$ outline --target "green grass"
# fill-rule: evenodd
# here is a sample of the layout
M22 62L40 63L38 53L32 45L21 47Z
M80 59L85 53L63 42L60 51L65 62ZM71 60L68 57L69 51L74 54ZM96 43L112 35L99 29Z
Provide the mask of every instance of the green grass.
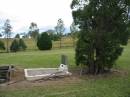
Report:
M129 97L130 95L130 86L129 82L130 79L128 79L124 77L118 77L114 78L107 78L89 79L84 79L83 77L83 81L79 82L81 83L74 84L70 84L62 85L60 84L44 86L38 87L34 87L30 89L21 89L15 90L1 91L0 96L1 97Z
M27 89L21 88L14 90L6 89L8 90L2 89L0 89L0 97L130 97L130 52L130 42L125 48L123 53L117 61L116 64L117 62L116 68L119 68L125 72L127 72L128 73L113 74L102 76L100 75L96 77L93 77L83 76L78 79L82 80L78 82L75 79L75 83L68 83L64 84L60 83L56 83L55 85L47 85L39 86L31 88L25 88ZM12 53L8 53L10 54L4 53L0 54L0 64L13 64L17 66L26 68L41 67L57 67L60 62L60 56L61 54L65 54L68 56L69 60L70 67L75 67L74 62L74 50L72 49L57 49L59 50L43 51L24 52Z
M123 68L129 70L130 70L130 40L129 43L125 48L122 54L122 57L121 55L117 61L117 66L121 67L119 68Z
M57 50L41 51L37 51L25 52L9 53L10 54L6 53L1 53L0 56L0 62L1 66L3 64L13 64L17 66L20 66L26 68L41 67L57 67L60 63L61 59L60 59L62 54L64 54L68 56L69 62L69 63L71 66L74 65L74 50L72 49L57 49Z

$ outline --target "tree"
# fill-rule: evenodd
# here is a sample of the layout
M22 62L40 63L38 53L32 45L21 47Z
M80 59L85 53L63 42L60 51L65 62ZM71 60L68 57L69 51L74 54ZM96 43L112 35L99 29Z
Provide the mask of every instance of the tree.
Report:
M47 32L44 32L40 35L39 35L37 43L38 48L40 49L38 50L50 50L52 47L52 42L50 37Z
M32 37L36 42L37 40L37 38L39 34L39 30L36 23L32 22L30 25L29 29L29 33L30 37Z
M34 39L35 45L37 42L37 38L39 34L39 30L36 23L32 22L30 25L29 29L29 33L28 33L30 37L32 37Z
M62 19L58 19L57 26L56 24L55 31L58 33L56 34L60 36L60 49L61 47L61 41L63 33L65 30L64 23Z
M78 27L76 26L74 22L73 22L70 27L71 35L71 36L73 40L73 46L75 46L75 42L77 35L78 31Z
M0 32L0 37L2 37L2 34Z
M7 19L4 24L3 29L4 30L3 33L6 39L6 46L7 52L9 52L9 48L8 50L9 46L8 48L9 44L9 39L11 35L11 32L12 28L10 24L10 20L8 19Z
M25 43L22 39L19 39L19 50L26 50L27 47Z
M10 47L10 51L13 52L17 52L19 49L19 42L15 39L12 43Z
M60 37L58 34L56 34L54 30L48 29L50 30L45 31L48 33L49 36L50 34L51 40L56 41L57 41L61 38Z
M16 34L15 38L20 38L20 34Z
M115 62L121 54L123 50L123 46L121 45L126 45L128 40L128 31L127 29L130 22L128 18L128 8L130 4L130 0L73 0L71 5L73 17L75 24L79 26L80 31L77 44L76 51L76 64L79 65L86 65L88 68L88 73L95 74L103 73L104 71L109 70L112 68L115 63Z
M23 32L19 34L23 37L21 38L29 38L29 37L28 33Z
M3 41L0 40L0 48L1 50L5 50L5 46Z

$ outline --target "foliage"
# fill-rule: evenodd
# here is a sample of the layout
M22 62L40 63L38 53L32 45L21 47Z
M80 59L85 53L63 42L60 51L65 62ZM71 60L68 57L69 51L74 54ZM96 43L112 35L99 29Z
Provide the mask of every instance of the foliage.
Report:
M19 49L19 42L15 39L12 43L10 47L10 51L13 52L17 52Z
M11 35L11 32L12 28L10 24L10 20L8 19L7 19L4 24L3 28L3 32L2 32L4 35L6 39L6 44L7 52L9 52L8 47L9 49L8 45L9 47L9 39Z
M52 47L52 42L50 37L47 32L43 32L38 38L37 45L40 50L50 50Z
M73 0L71 6L71 7L73 10L73 12L72 12L75 24L79 26L80 31L77 44L76 53L76 64L79 65L81 64L89 66L87 71L92 74L96 74L104 72L105 69L110 70L113 66L115 63L115 62L121 54L123 50L123 46L121 45L125 45L127 44L128 36L128 30L127 32L128 24L130 23L128 19L128 6L130 5L130 1L128 0L99 0Z
M19 39L19 50L26 50L27 47L25 43L22 39Z
M75 24L74 22L73 22L70 27L71 34L70 34L73 40L73 44L75 47L75 42L76 38L78 35L78 28Z
M28 33L30 37L34 38L36 42L37 40L37 38L39 34L39 30L36 23L32 22L30 25L29 29L29 33Z
M50 36L53 41L59 41L60 40L60 36L56 34L53 34L51 35Z
M16 34L15 38L20 38L20 34Z
M74 22L73 22L70 27L71 35L72 38L75 39L77 35L78 29L78 28L75 24Z
M58 19L57 26L56 24L55 31L56 31L58 36L60 36L60 49L61 47L61 40L63 33L65 30L64 23L62 19Z
M0 32L0 37L2 37L2 34Z
M51 30L46 31L50 36L51 40L56 41L58 41L60 39L60 35L55 33L55 31L50 29Z
M25 32L23 32L19 34L23 37L21 38L29 38L29 34Z
M0 40L0 49L2 50L6 49L5 48L4 42Z
M60 34L60 37L62 35L65 30L64 23L62 19L58 19L57 26L56 24L55 31L58 33L56 34Z

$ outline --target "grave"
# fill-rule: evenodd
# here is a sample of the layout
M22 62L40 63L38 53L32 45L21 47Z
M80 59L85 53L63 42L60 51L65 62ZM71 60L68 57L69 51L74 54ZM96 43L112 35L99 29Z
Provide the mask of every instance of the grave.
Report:
M70 76L71 74L68 70L68 63L67 56L63 55L61 57L61 63L59 67L57 68L40 68L28 69L24 69L25 77L27 80L32 81L42 79L46 79L56 77L61 77L62 75L62 77L66 76Z

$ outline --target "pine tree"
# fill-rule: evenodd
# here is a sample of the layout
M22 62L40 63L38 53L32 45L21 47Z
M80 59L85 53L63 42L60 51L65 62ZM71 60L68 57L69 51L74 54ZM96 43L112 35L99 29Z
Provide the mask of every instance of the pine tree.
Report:
M109 70L112 68L115 63L115 62L121 54L123 50L123 46L121 45L126 45L128 40L128 31L127 29L130 22L128 18L128 8L130 5L130 0L73 0L71 6L73 13L72 11L74 21L77 26L79 26L80 31L77 44L76 51L76 64L78 65L82 64L83 65L87 65L88 67L88 73L94 74L103 73L106 69Z

